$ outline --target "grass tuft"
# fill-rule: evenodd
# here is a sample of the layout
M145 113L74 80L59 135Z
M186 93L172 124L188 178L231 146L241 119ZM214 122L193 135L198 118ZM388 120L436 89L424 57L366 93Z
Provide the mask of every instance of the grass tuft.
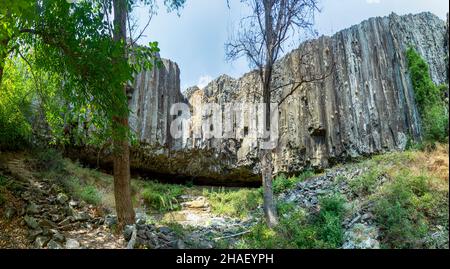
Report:
M184 191L183 186L179 185L161 184L163 183L153 182L150 181L143 183L143 189L141 195L145 202L147 206L154 210L161 212L165 212L179 209L180 205L178 201L178 197L182 195Z
M203 196L207 197L212 209L212 212L219 215L223 215L233 217L244 218L250 215L250 213L262 204L262 193L261 189L251 189L229 190L219 189L217 192L215 189L209 190L204 189Z

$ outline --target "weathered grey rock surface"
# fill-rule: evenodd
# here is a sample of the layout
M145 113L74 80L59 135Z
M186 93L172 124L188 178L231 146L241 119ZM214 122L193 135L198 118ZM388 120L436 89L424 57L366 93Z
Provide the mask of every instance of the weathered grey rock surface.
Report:
M277 87L296 80L305 72L324 73L334 65L333 73L323 81L303 86L280 107L279 128L280 132L279 146L274 152L275 172L295 173L307 167L324 168L335 162L354 157L405 148L408 138L419 139L421 132L419 115L416 107L405 54L406 49L410 46L414 47L430 65L431 76L436 83L448 83L448 63L446 59L448 44L447 23L430 13L400 16L393 14L386 17L372 18L350 28L341 31L330 37L325 36L306 42L280 60L276 66L273 86ZM222 140L205 138L172 140L168 134L172 118L169 113L170 104L184 100L179 89L179 70L175 63L164 61L164 68L139 75L134 86L135 90L130 104L132 111L131 124L142 141L158 144L173 150L213 150L221 159L221 167L214 165L214 172L223 173L237 167L247 166L254 174L259 171L256 145L249 138ZM230 102L259 102L260 96L253 93L259 86L255 72L251 72L238 79L224 75L213 81L203 89L193 87L186 91L186 98L193 112L207 102L225 103ZM274 102L281 100L289 89L280 89L273 97ZM191 132L200 127L200 117L195 115ZM307 71L301 64L301 57L306 54L309 67ZM231 132L244 132L235 126ZM244 128L249 128L248 123L244 123ZM208 166L203 165L203 170L208 170Z
M173 119L170 115L170 105L175 103L186 102L180 90L180 71L177 64L169 60L161 59L162 63L160 68L154 68L150 71L143 71L135 77L131 98L129 105L131 111L130 120L130 127L136 132L138 139L143 142L162 145L166 145L171 147L175 146L170 135L170 124Z

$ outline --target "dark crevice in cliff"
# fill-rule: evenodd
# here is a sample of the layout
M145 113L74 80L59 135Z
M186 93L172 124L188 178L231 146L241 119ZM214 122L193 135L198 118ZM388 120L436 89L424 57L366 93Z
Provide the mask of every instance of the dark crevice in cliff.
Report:
M207 186L230 187L241 187L256 188L261 186L260 176L253 174L244 168L240 168L232 169L218 173L208 172L207 169L203 169L205 173L193 172L189 173L188 171L172 172L168 163L164 160L156 161L152 164L140 165L142 160L133 159L133 152L131 155L131 164L130 168L132 177L138 177L145 179L157 181L162 183L173 184ZM92 149L80 147L65 148L65 156L70 159L78 162L87 167L94 169L98 169L106 173L113 175L113 164L112 159L107 156L102 156L99 160Z

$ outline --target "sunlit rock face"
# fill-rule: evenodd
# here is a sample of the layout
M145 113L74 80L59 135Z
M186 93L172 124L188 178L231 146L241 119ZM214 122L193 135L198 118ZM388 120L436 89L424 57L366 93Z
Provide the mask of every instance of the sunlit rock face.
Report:
M170 132L170 126L173 118L170 114L170 106L175 103L185 102L185 98L180 91L180 71L178 65L170 60L162 59L162 64L160 68L154 68L150 71L145 71L138 74L135 79L129 103L129 107L131 111L130 119L130 127L135 132L138 139L143 142L158 145L170 147L181 148L181 145L171 139Z
M334 66L330 76L321 81L305 85L283 103L279 110L279 145L273 152L275 172L295 173L309 167L324 168L336 162L359 156L404 149L408 139L419 139L421 134L420 121L416 106L405 53L409 46L413 47L429 62L432 79L437 83L447 83L447 23L430 13L401 16L393 14L387 17L372 18L348 29L343 30L330 37L325 36L304 43L296 50L289 53L276 64L273 88L298 79L306 72L325 73ZM142 141L159 144L177 150L203 149L216 151L217 156L226 156L223 162L224 170L241 166L251 167L254 174L259 172L257 143L246 137L225 140L188 137L182 140L173 141L168 135L172 118L168 113L171 104L180 101L189 103L193 116L191 134L201 128L202 116L195 112L200 110L202 103L214 102L222 104L233 102L261 102L261 97L253 92L259 89L259 80L255 72L251 72L236 80L224 74L201 89L194 87L187 90L184 99L179 90L179 70L175 63L164 61L164 68L139 75L136 80L130 106L132 110L131 124ZM230 132L245 134L250 124L245 120L243 126L235 127ZM278 90L273 96L273 102L280 101L290 88ZM307 53L308 69L301 65L301 57Z

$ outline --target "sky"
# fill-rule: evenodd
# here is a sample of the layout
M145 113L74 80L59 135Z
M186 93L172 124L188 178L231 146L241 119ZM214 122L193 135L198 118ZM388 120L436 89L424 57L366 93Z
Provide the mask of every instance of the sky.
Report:
M231 4L229 9L225 0L186 0L185 7L179 12L168 12L161 3L157 14L152 19L149 26L140 40L139 44L147 44L151 41L158 41L162 57L174 61L179 65L181 72L181 86L182 92L188 87L196 85L203 87L213 79L223 74L238 78L250 70L245 57L233 62L226 62L225 57L225 44L241 18L248 14L248 9L238 0L230 0ZM389 15L392 11L400 15L429 11L444 19L449 10L449 2L445 0L320 0L321 12L316 15L315 22L316 29L320 35L330 35L338 31L349 27L371 17ZM142 29L149 19L148 11L144 8L137 8L135 16L139 25Z

